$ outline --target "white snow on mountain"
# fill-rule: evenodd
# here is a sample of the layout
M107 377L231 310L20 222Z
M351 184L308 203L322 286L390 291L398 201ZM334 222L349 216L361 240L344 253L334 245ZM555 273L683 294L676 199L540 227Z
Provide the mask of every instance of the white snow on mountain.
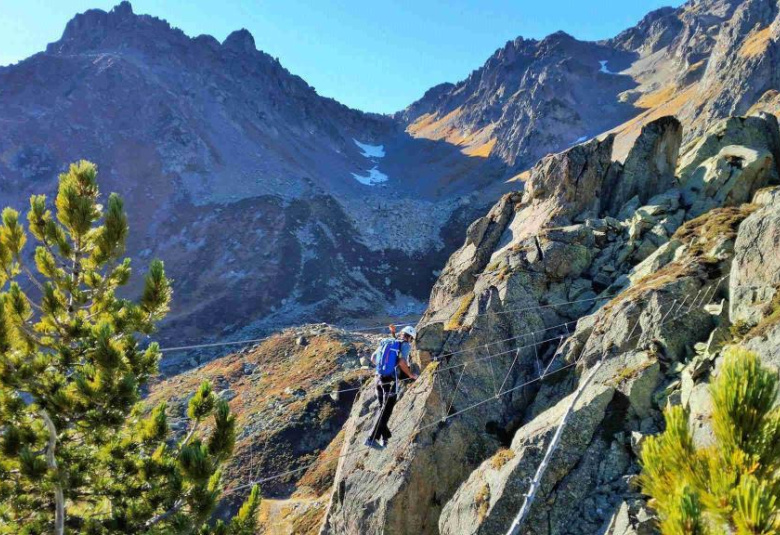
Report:
M618 73L610 71L607 66L608 60L600 60L599 62L601 67L599 72L609 74L618 74Z
M365 185L372 186L388 181L389 177L385 174L378 170L378 166L374 166L371 170L368 171L368 176L363 176L359 174L355 173L351 173L354 179L361 183Z
M353 138L354 143L362 150L362 156L369 158L381 158L385 156L384 145L375 145L365 144L360 142Z

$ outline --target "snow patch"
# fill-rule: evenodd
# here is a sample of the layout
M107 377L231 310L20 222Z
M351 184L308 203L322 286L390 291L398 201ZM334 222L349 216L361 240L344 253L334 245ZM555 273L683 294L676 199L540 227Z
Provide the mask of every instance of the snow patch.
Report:
M614 75L619 73L611 71L610 71L607 66L608 60L601 60L599 61L600 65L600 69L599 72L607 74L611 74Z
M368 176L363 176L357 173L351 173L354 179L362 184L370 186L374 186L381 183L388 181L389 177L385 174L378 170L378 166L374 166L371 170L368 171Z
M362 150L362 156L369 158L382 158L385 156L384 145L375 145L365 144L360 142L353 138L354 143Z

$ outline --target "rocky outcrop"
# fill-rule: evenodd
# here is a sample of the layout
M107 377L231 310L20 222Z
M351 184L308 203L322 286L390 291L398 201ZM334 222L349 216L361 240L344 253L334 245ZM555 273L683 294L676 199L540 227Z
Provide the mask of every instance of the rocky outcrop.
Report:
M542 160L528 175L522 198L506 196L486 217L473 225L466 243L450 260L435 287L430 306L418 328L418 364L425 369L421 381L404 393L390 426L403 438L382 452L358 450L370 422L373 396L365 391L348 422L345 447L323 533L493 533L505 531L521 502L528 476L533 473L566 402L597 361L603 363L593 383L585 386L583 403L541 486L522 533L536 534L649 533L653 520L635 484L643 436L660 431L663 424L661 409L668 403L683 403L702 418L696 439L706 444L707 382L723 344L730 340L729 308L746 304L727 282L732 265L757 263L752 248L741 245L747 236L760 234L766 249L777 250L773 232L752 229L757 206L745 203L765 184L777 181L774 157L766 150L760 173L749 164L726 180L713 181L693 199L681 176L669 175L677 159L680 134L674 121L664 120L645 129L634 154L644 154L647 164L632 163L628 169L605 158L613 139L596 140ZM766 125L765 134L735 148L743 153L774 143L776 123L760 118L733 122ZM699 164L718 157L723 147L709 155L704 143L686 156ZM631 197L615 216L599 216L615 209L613 185ZM638 169L656 170L656 178L636 190ZM773 204L775 194L764 189L755 198ZM742 304L722 304L723 299L739 300ZM619 187L621 178L634 185Z
M773 302L780 286L780 273L775 267L780 257L780 208L777 203L772 203L755 212L743 224L735 244L736 254L730 280L730 289L735 298L731 303L730 315L735 322L739 321L752 326L758 323L765 314L765 309Z
M740 228L735 244L735 257L729 281L731 297L729 313L732 321L736 324L745 336L747 347L757 351L768 364L780 369L780 352L777 345L780 335L780 278L777 267L780 262L780 198L777 194L780 188L776 187L761 191L755 197L756 205L760 201L763 205L747 218Z
M775 164L780 147L776 117L765 115L761 117L732 118L725 120L706 132L702 139L688 152L681 162L680 175L684 201L691 206L692 215L701 214L714 207L738 205L749 201L755 191L770 183L776 182L778 178Z
M500 533L509 525L522 504L523 497L527 491L526 482L531 478L557 428L561 418L571 402L568 396L540 415L516 433L509 448L500 450L473 472L443 509L439 529L442 534L459 535ZM551 463L555 467L550 472L550 478L543 483L543 493L558 482L556 474L564 475L574 467L583 455L591 442L595 432L607 413L607 409L614 396L614 387L600 385L588 390L588 395L577 402Z
M614 183L607 183L603 191L606 197L603 209L611 215L617 215L625 204L636 197L639 205L644 205L654 195L674 186L675 171L682 138L682 126L676 118L667 116L645 125L639 137L626 158L621 173L614 173Z

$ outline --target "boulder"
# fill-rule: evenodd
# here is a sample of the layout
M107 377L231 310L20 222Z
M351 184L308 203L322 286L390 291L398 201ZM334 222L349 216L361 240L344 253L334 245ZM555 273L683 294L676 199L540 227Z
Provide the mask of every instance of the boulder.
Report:
M777 120L774 116L770 115L743 117L730 117L717 122L686 150L680 159L677 173L682 183L686 183L690 177L703 162L717 155L724 148L728 146L742 146L760 152L765 151L769 153L775 162L780 158L780 131Z
M614 136L610 135L603 140L594 139L586 143L574 147L562 153L548 156L541 160L530 172L523 195L524 211L515 217L515 224L510 226L515 241L535 234L544 227L564 226L570 224L577 218L584 219L585 214L593 214L599 210L600 202L599 196L606 175L611 166L611 155Z
M505 532L522 504L524 495L528 490L528 482L533 476L571 400L566 397L519 430L513 439L508 452L499 452L473 472L443 509L439 523L439 532L443 535L492 534ZM605 416L606 410L614 394L614 388L602 386L588 390L577 402L550 462L550 469L546 471L535 504L543 504L554 487L578 462ZM537 533L532 525L524 533ZM534 504L532 511L541 509ZM532 517L533 522L539 521Z
M732 323L742 322L751 325L757 324L770 310L780 284L780 202L763 207L747 217L740 226L734 245L735 252L729 280L730 302L730 318Z
M705 160L688 175L683 185L684 198L691 207L688 215L697 216L715 207L738 205L749 201L757 190L778 179L774 159L770 151L763 149L755 149L737 145L729 145L724 147L714 156Z
M227 388L229 389L224 389L222 390L217 394L219 398L225 401L229 401L233 399L237 396L237 393L232 389Z
M752 203L757 205L762 206L780 203L780 186L768 186L770 187L763 188L757 191L753 198Z
M644 204L653 196L673 187L679 150L682 140L682 127L679 121L671 116L665 116L644 125L639 136L627 156L621 173L614 175L615 182L605 184L604 197L601 206L602 211L614 215L618 214L625 215L625 209L621 209L634 197L638 197L639 205Z

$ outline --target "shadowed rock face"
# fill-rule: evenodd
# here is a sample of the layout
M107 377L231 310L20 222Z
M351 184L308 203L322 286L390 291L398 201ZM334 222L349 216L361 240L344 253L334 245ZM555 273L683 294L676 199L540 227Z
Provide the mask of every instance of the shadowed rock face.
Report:
M673 187L676 166L682 139L682 126L678 120L673 117L664 117L643 127L642 132L626 158L622 168L622 173L613 173L611 177L619 177L615 184L607 183L604 192L606 196L606 205L603 210L616 216L627 203L635 198L639 205L645 204L656 193Z
M763 154L726 180L711 179L690 198L689 179L676 171L681 134L678 122L666 117L646 126L625 165L610 162L612 139L596 140L543 160L530 172L524 192L505 195L488 214L470 226L463 246L450 259L434 287L429 308L418 327L417 355L424 374L401 398L390 424L395 437L385 450L361 450L376 405L372 392L363 391L345 427L345 444L322 533L499 533L505 531L522 502L522 496L575 390L598 360L604 363L586 389L543 481L522 533L538 534L647 533L652 519L635 485L642 437L662 429L661 409L667 402L684 403L707 421L706 381L726 337L730 320L720 299L736 299L755 323L767 311L753 312L774 295L769 278L764 293L739 294L724 278L735 265L757 263L744 240L760 240L769 249L778 249L772 234L757 222L773 221L768 207L758 212L747 202L763 187L778 182L775 161L767 147L779 132L773 117L731 119L705 133L735 140L744 124L753 124L754 134L742 138L745 144L712 153L707 143L693 146L680 160L705 163L711 158L727 161L736 154ZM616 217L597 215L615 211L615 190L635 203ZM755 198L771 204L777 200L773 190L761 190ZM769 344L753 342L771 363ZM534 381L545 368L549 373L543 381ZM696 435L706 441L706 425ZM774 267L780 257L767 261Z

